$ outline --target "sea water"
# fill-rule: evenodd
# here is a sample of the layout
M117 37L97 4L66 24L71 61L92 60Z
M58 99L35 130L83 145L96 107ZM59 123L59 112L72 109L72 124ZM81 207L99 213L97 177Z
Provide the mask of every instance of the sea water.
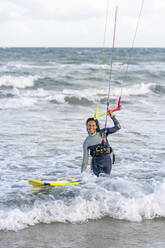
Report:
M129 48L119 48L114 51L112 74L110 85L110 105L112 109L117 107L118 99L122 91L121 107L123 109L115 114L122 127L120 131L109 136L109 141L116 154L116 161L112 169L111 176L97 178L90 172L90 160L86 173L80 174L82 158L82 144L87 135L85 123L86 119L93 116L98 102L99 102L99 114L106 112L106 105L108 89L111 58L111 49L106 48L103 57L101 48L0 48L0 163L0 231L17 231L29 228L40 223L59 223L84 224L91 220L98 220L107 217L116 221L122 220L129 223L138 222L142 223L146 220L151 220L150 225L160 218L164 223L165 211L165 131L164 125L165 121L165 86L164 82L165 70L165 48L135 48L126 74L129 52ZM75 186L34 190L28 183L28 179L50 181L66 177L74 177L83 180L83 184ZM102 129L106 123L103 116L99 120ZM108 122L109 127L114 126L112 121L109 117Z

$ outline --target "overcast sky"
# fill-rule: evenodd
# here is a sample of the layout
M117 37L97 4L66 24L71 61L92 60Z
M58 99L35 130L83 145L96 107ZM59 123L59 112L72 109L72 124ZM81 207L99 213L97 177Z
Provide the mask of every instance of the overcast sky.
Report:
M19 46L28 47L35 46L46 47L103 47L104 30L106 15L107 0L0 0L0 47L7 47ZM118 12L116 36L116 47L130 47L132 42L141 5L142 0L109 0L110 6L106 37L106 42L105 46L111 47L112 43L114 17L116 6L118 6ZM145 0L140 23L135 42L135 47L165 47L165 0Z

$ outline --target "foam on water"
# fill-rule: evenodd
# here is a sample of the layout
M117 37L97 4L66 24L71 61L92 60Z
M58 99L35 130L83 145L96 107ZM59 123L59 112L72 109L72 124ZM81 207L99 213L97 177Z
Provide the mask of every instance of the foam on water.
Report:
M24 207L14 206L6 211L2 210L0 212L0 230L10 230L17 231L32 225L39 223L65 222L76 223L81 223L93 219L99 219L108 216L116 219L132 221L141 221L145 219L152 219L161 217L165 217L165 199L161 196L165 195L165 182L155 188L154 192L137 198L122 195L116 188L116 192L106 189L106 184L109 183L109 179L96 179L94 180L89 178L88 182L86 175L85 184L80 187L75 186L73 193L77 188L79 195L71 198L70 197L72 190L65 193L63 198L57 199L56 193L57 195L56 189L48 194L47 200L43 200L40 193L32 205L24 205Z
M22 98L12 98L5 100L7 99L2 99L0 102L0 109L20 109L26 107L34 107L36 105L37 99L31 98L26 97L26 98L24 97L20 97Z
M98 83L101 83L99 112L104 113L106 106L109 71L110 50L106 49L103 71L105 77L101 82L99 69L102 61L98 56L98 51L101 57L101 49L32 49L14 48L12 49L0 49L1 56L0 73L0 109L1 113L0 124L0 148L1 152L0 163L0 230L10 230L17 231L39 223L65 222L80 223L108 216L118 220L139 221L146 219L165 218L165 182L164 161L165 157L164 118L164 83L163 79L164 57L164 50L144 49L134 49L136 55L129 68L128 75L129 80L122 82L122 76L120 72L124 69L127 59L127 49L120 49L116 51L118 56L113 64L113 72L111 86L111 106L116 105L122 88L122 111L117 112L116 115L122 127L120 131L110 136L109 140L116 154L116 163L113 167L111 176L97 178L91 174L90 170L81 175L80 170L82 158L82 144L87 135L85 123L86 119L94 113L98 97ZM41 190L32 190L28 183L29 179L42 181L68 177L78 178L82 176L84 183L76 186ZM99 118L100 124L104 128L104 118ZM112 120L108 119L108 126L113 126Z
M57 90L58 91L46 90L43 88L31 89L33 90L20 91L20 89L25 89L34 86L35 77L31 77L23 80L19 79L19 80L15 78L15 84L12 77L10 84L7 80L3 85L7 86L11 85L15 88L11 90L3 90L1 94L0 105L0 109L14 108L18 108L34 106L41 102L46 102L63 104L67 103L72 105L76 105L89 106L93 104L97 104L98 97L102 103L106 102L107 98L107 90L101 89L98 96L98 89L85 89L80 91L72 89L65 89L61 91ZM121 93L122 88L122 97L137 96L144 96L150 93L154 92L158 92L156 84L152 83L145 84L144 82L140 84L133 85L121 88L119 87L113 87L111 94L111 99L116 99ZM160 93L161 95L163 91L161 89Z
M38 77L36 76L32 76L22 77L24 76L16 77L12 76L8 75L10 76L4 76L0 77L0 87L2 86L11 87L22 88L22 89L24 88L33 87L35 83L35 79L36 81Z
M66 89L68 90L63 90L62 94L60 91L57 95L53 96L50 98L58 101L56 102L59 102L64 103L65 101L66 96L72 98L70 97L75 97L80 100L83 98L85 98L87 102L88 101L95 103L97 102L98 94L98 93L97 89L87 89L79 91L77 90L72 90ZM142 84L134 85L130 86L121 88L119 87L118 88L114 87L113 88L111 91L111 94L113 98L120 95L121 94L121 90L122 88L122 95L125 96L135 96L142 95L144 96L152 92L152 88L153 88L157 85L154 83L150 83L146 84L144 83L140 83ZM99 91L99 95L100 99L103 99L107 97L107 93L106 88L105 90L101 90Z
M139 84L133 85L129 87L123 87L122 94L124 96L135 96L142 95L144 96L151 92L152 92L152 88L156 86L156 84L154 83L143 83ZM114 91L112 91L113 96L114 95L118 95L119 92L114 89Z

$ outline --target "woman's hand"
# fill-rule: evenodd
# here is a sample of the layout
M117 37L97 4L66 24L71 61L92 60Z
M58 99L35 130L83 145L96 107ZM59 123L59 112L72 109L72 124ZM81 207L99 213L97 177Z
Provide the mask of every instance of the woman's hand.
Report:
M114 116L114 114L112 110L108 110L108 114L112 119Z

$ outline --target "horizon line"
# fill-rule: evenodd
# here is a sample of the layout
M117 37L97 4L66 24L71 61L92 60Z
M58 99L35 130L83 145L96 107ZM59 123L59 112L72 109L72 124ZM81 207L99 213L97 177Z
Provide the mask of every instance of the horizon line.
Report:
M83 46L85 47L81 46L0 46L0 48L4 49L9 48L84 48L82 49L87 48L97 48L101 49L99 48L103 49L103 47L99 46L101 47L95 46ZM153 48L157 49L158 48L165 49L165 47L158 47L154 46L150 47L143 46L145 47L137 46L133 48L142 48L140 49L149 48ZM122 46L124 47L120 46L122 47L118 46L120 47L115 47L115 49L121 48L125 48L127 49L132 47ZM105 49L109 48L107 49L112 49L112 47L104 47L104 49L107 48Z

